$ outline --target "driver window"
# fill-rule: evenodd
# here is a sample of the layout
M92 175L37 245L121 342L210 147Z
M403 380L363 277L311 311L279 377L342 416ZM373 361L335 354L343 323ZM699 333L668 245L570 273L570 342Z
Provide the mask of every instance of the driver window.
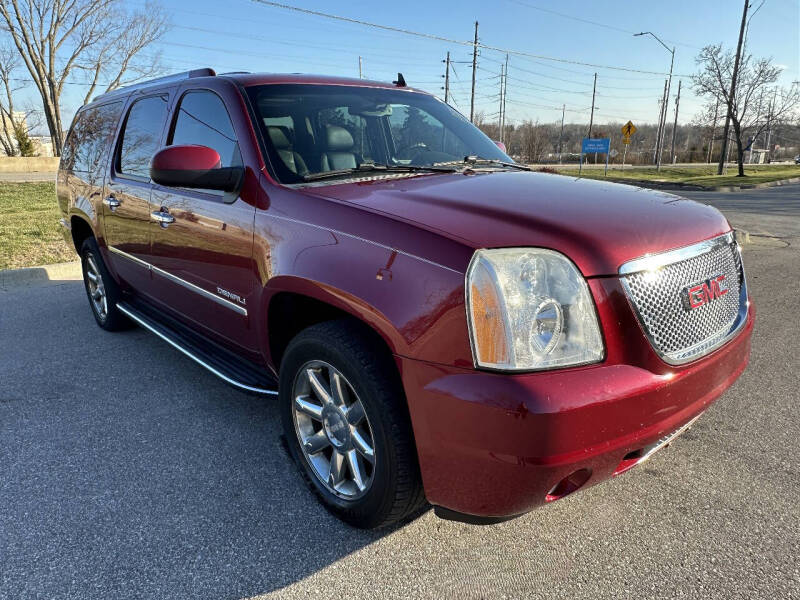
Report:
M217 151L220 155L222 167L240 166L242 161L234 129L222 100L215 93L206 91L190 91L183 96L170 140L168 145L175 145L186 144L207 146Z

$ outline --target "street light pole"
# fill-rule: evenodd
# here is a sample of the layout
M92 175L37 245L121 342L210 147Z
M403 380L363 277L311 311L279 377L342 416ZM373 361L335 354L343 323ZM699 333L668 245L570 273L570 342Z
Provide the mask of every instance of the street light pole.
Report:
M675 48L670 49L660 38L650 31L633 34L636 36L650 35L660 43L671 55L671 59L668 82L666 92L664 98L665 106L667 105L670 91L673 72L675 53ZM657 170L660 170L661 164L661 159L663 140L665 132L666 116L666 110L663 111L663 120L661 124L661 134L657 142Z

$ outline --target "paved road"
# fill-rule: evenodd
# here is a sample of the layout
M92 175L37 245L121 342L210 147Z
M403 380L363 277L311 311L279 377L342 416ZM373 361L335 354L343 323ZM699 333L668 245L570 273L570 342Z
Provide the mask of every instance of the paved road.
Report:
M275 401L234 391L141 329L112 335L96 328L78 281L0 291L0 598L324 598L691 598L799 598L800 591L799 418L800 326L797 295L800 272L799 186L732 195L703 195L701 199L724 207L735 225L755 227L784 239L757 238L744 254L759 313L751 366L737 384L679 441L628 474L505 524L481 528L437 520L431 512L393 530L369 533L349 529L327 514L309 495L282 448Z

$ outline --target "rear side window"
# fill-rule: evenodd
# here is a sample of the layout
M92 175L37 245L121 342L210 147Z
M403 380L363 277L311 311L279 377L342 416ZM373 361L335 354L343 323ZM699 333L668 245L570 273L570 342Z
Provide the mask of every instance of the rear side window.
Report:
M119 173L149 179L149 167L151 159L160 147L161 137L167 114L167 96L153 96L138 100L134 103L129 111L122 137L122 141L117 169Z
M122 108L122 102L116 102L83 110L77 116L62 153L61 168L75 172L90 174L99 174L106 162L108 155L108 150L113 138Z
M185 94L182 98L169 144L174 145L201 145L209 147L219 152L222 167L240 166L242 162L238 144L230 118L223 102L215 93L206 91L193 91Z

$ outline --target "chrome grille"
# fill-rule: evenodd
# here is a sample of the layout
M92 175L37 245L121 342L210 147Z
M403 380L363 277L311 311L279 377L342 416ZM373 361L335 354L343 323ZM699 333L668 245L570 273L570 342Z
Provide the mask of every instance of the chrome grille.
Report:
M629 262L620 271L623 285L652 346L663 359L673 364L684 363L706 354L722 344L736 332L746 316L746 291L738 247L731 233L682 249ZM720 275L724 275L729 291L715 300L690 310L685 305L684 295L687 288Z

